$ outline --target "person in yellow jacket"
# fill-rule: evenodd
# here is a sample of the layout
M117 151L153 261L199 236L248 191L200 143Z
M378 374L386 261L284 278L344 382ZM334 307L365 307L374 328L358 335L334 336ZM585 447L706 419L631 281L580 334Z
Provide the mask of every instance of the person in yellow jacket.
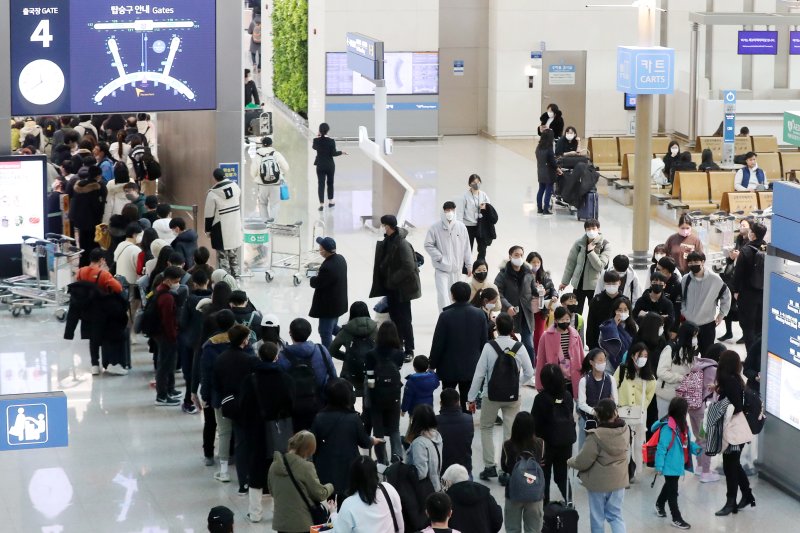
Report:
M632 345L623 363L616 369L614 376L618 391L618 409L619 415L630 428L631 447L630 451L636 468L632 473L629 469L629 479L632 484L635 479L635 474L642 470L642 460L641 449L645 439L647 408L655 394L656 380L648 363L648 351L646 345L640 341Z

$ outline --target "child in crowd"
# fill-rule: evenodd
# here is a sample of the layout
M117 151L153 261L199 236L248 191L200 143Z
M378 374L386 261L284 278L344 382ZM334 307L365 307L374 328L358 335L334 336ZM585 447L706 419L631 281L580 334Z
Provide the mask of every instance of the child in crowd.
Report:
M563 293L560 298L560 304L568 309L572 315L570 324L579 334L581 339L585 344L584 329L584 317L579 313L579 309L577 297L574 293Z
M438 376L434 373L429 371L429 360L427 356L419 355L414 358L413 363L415 373L407 376L401 407L401 415L403 416L408 412L412 412L417 405L426 404L433 406L433 393L439 386L440 382Z
M428 496L425 503L426 513L432 523L421 532L423 533L459 533L458 531L450 528L448 524L452 513L452 503L449 496L444 492L437 492Z

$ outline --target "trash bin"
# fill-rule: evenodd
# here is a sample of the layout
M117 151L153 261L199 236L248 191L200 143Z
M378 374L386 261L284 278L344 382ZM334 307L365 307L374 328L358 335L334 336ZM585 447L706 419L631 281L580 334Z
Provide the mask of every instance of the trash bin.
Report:
M245 270L252 272L266 272L270 266L270 255L271 251L270 246L268 229L266 224L260 220L251 220L245 220L244 226L243 253L243 259Z

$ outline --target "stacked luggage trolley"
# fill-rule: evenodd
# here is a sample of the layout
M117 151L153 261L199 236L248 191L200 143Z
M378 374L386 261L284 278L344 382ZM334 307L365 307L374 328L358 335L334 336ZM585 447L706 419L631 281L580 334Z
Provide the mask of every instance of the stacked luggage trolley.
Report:
M706 252L707 262L717 273L724 271L728 254L734 249L738 226L742 219L749 218L766 226L768 230L766 238L768 241L770 233L772 213L770 209L753 211L749 213L742 211L731 213L720 211L706 214L701 211L691 211L687 213L692 226L693 232L701 241ZM710 252L717 247L720 251Z
M322 261L316 243L316 238L324 236L325 224L319 219L311 228L311 245L307 252L303 250L302 241L302 221L298 221L293 224L286 224L266 223L271 248L269 268L265 273L265 278L268 283L273 281L275 275L274 270L279 268L297 271L293 276L293 285L298 286L302 283L302 279L315 276L318 271ZM282 241L288 248L278 249L277 244ZM288 241L296 241L296 247L289 248Z
M46 234L44 239L24 237L21 245L22 267L22 275L0 280L0 303L7 305L13 317L31 314L35 307L44 307L55 308L55 317L61 321L65 320L69 301L66 288L74 279L79 266L79 260L83 250L75 246L75 240L67 236L55 234Z

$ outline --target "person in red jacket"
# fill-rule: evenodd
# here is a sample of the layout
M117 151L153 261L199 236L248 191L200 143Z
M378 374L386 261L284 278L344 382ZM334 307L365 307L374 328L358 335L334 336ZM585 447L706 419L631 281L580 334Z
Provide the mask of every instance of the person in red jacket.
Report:
M164 270L163 280L156 290L153 300L149 305L157 305L160 327L159 332L155 337L158 347L158 355L156 373L156 388L157 396L155 402L156 406L177 406L181 404L181 392L175 389L175 375L177 351L178 321L175 293L185 272L178 266L169 266Z

